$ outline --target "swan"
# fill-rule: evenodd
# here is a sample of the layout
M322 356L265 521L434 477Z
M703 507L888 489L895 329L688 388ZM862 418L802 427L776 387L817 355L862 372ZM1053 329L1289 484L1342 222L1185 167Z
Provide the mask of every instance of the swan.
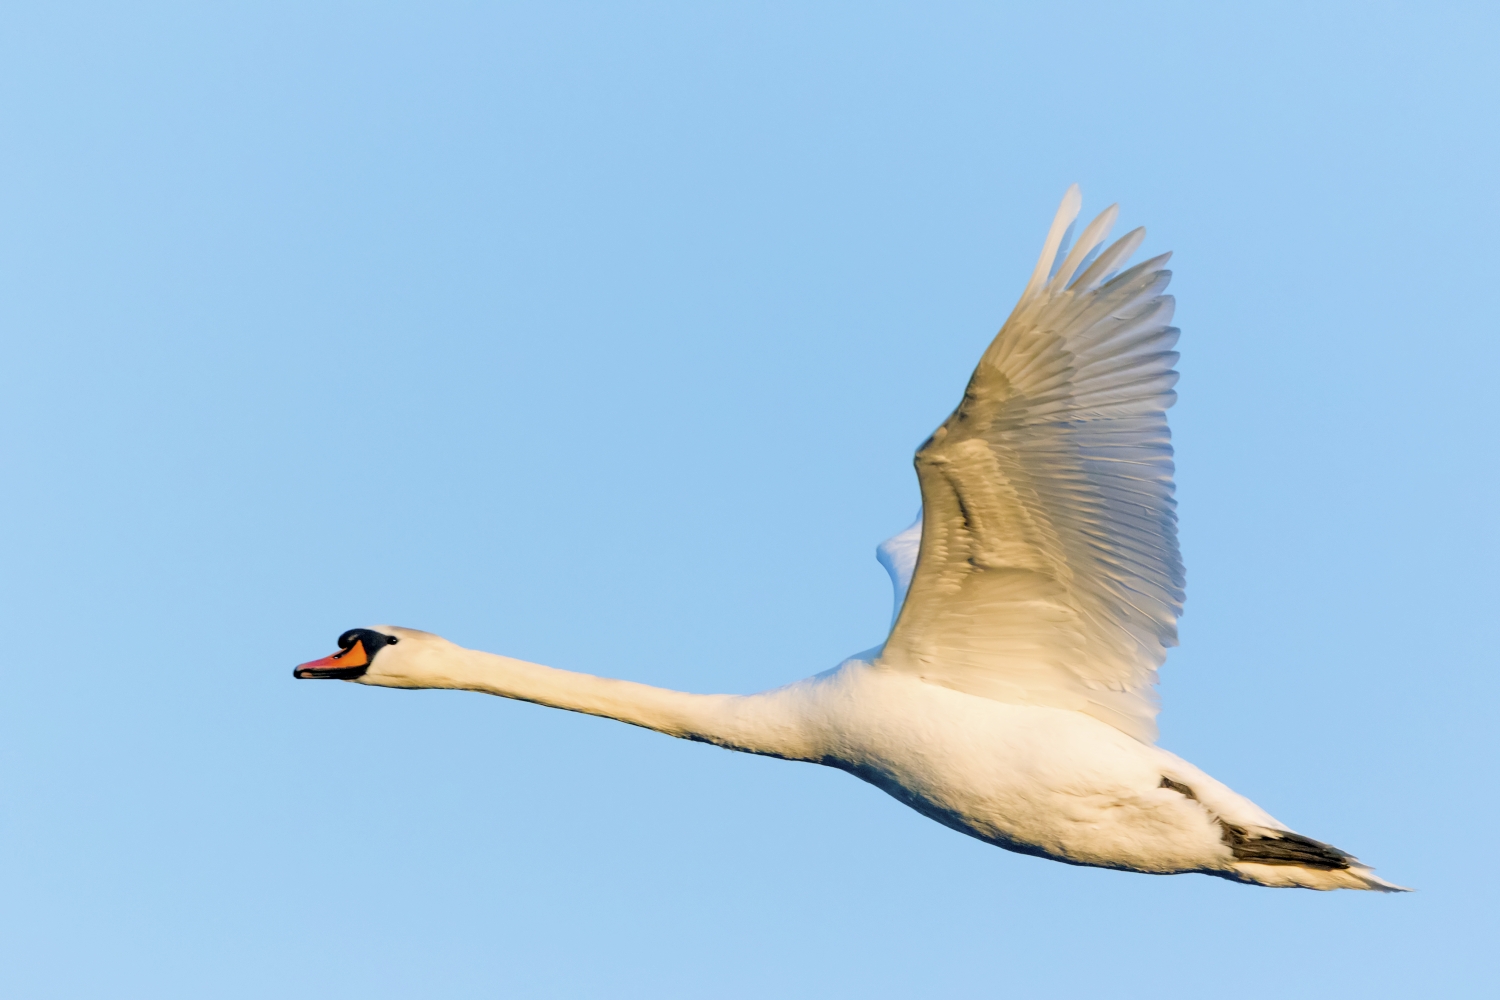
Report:
M348 630L338 640L339 653L296 666L294 676L390 687L470 690L618 720L679 738L848 771L944 826L1008 850L1072 864L1157 874L1200 873L1262 886L1403 891L1342 850L1297 833L1200 769L1156 745L1156 674L1176 636L1185 583L1176 536L1172 451L1165 412L1175 400L1173 298L1166 295L1169 253L1124 268L1146 235L1141 227L1104 247L1118 211L1111 205L1067 245L1082 199L1075 184L1066 192L1020 300L981 358L957 408L915 453L923 507L916 523L877 548L895 588L895 615L886 642L811 678L753 695L693 694L573 672L464 648L428 632L386 625Z

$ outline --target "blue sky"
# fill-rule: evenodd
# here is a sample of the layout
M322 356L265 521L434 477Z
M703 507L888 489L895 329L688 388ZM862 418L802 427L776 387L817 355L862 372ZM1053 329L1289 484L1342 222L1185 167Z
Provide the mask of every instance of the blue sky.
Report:
M7 10L0 33L0 558L5 655L0 660L0 990L12 997L979 996L1479 996L1494 983L1495 442L1496 13L1482 4L331 4L36 4ZM1355 852L1415 895L1319 894L1073 868L999 851L935 825L844 774L679 742L616 724L473 695L293 682L289 671L350 627L390 621L547 664L700 691L754 691L825 669L882 639L891 598L873 546L908 523L919 503L910 452L942 420L1025 281L1059 197L1077 180L1089 211L1120 201L1122 229L1147 224L1146 252L1173 250L1183 354L1174 428L1188 594L1182 642L1163 671L1163 742L1304 832Z

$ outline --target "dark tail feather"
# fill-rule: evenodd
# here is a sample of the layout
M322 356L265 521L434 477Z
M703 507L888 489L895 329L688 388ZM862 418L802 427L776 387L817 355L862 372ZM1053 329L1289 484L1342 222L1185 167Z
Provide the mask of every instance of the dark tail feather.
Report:
M1326 871L1349 869L1355 860L1352 856L1330 845L1287 831L1276 831L1271 835L1252 833L1245 829L1220 820L1224 842L1230 847L1235 859L1263 864L1291 865Z

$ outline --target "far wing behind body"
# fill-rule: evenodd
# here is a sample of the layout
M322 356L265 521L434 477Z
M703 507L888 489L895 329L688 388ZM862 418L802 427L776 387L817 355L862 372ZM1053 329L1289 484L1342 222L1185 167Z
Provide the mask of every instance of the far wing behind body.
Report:
M1078 213L1077 187L1067 194L1032 279L1012 315L983 356L959 406L915 456L923 502L919 559L893 629L878 662L882 667L916 673L926 681L1002 701L1069 708L1088 713L1150 743L1156 735L1155 673L1175 639L1185 582L1176 539L1172 453L1165 411L1175 400L1173 300L1163 294L1170 276L1162 256L1104 280L1140 244L1142 229L1123 237L1073 280L1114 223L1113 207L1097 218L1061 264L1053 268L1064 230Z
M914 574L920 550L922 523L921 511L911 526L877 546L877 559L890 575L894 593L893 628L903 605Z

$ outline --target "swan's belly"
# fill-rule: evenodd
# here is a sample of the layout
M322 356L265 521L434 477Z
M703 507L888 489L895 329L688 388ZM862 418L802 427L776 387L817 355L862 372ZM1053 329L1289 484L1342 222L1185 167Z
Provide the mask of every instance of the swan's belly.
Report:
M994 702L910 679L864 672L855 679L826 678L838 687L838 712L824 715L830 739L824 762L852 772L938 822L1004 848L1081 864L1164 872L1220 867L1229 855L1218 826L1200 804L1162 785L1164 759L1176 759L1089 716L1066 710Z

